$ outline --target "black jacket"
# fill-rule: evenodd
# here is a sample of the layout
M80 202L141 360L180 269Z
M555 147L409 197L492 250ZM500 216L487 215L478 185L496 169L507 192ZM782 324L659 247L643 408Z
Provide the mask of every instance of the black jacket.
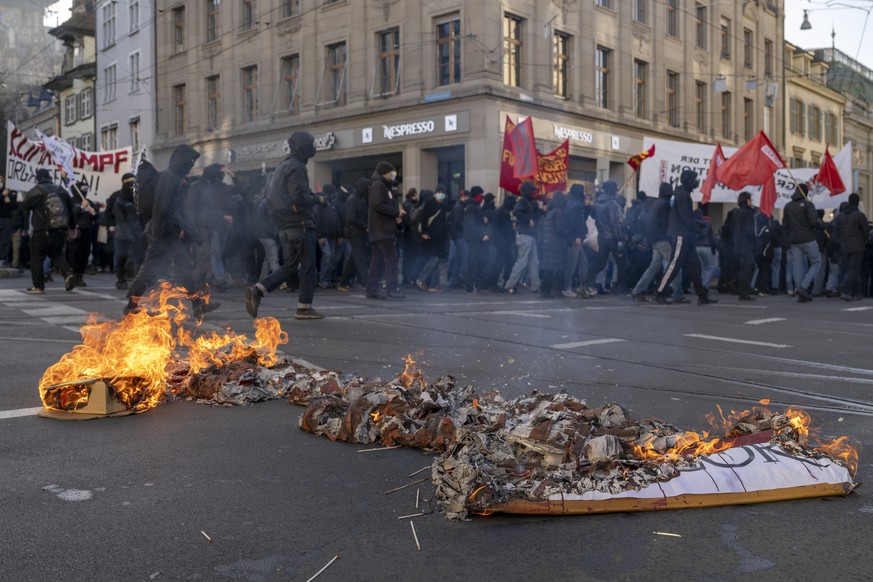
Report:
M818 231L823 230L823 225L817 215L814 205L803 197L799 192L795 192L790 202L785 205L783 212L783 226L787 233L790 244L801 244L817 240Z
M589 215L589 207L585 206L583 198L571 193L568 197L565 212L565 218L568 230L573 239L579 238L584 240L587 234L587 226L586 222Z
M268 202L271 220L279 228L303 227L307 230L316 230L316 223L313 208L322 202L322 197L315 195L310 189L307 166L305 162L298 159L298 154L293 151L276 169L273 177L268 188Z
M188 187L185 203L186 214L189 219L188 228L192 230L193 237L203 241L209 241L211 233L223 227L223 209L217 205L218 194L216 190L221 188L222 184L212 182L206 177L202 177Z
M396 219L399 215L399 210L396 204L387 181L375 171L371 178L369 193L368 231L370 243L382 240L397 240L397 226Z
M745 254L755 254L757 250L756 223L755 212L754 208L747 206L739 206L731 212L731 226L730 230L732 243L734 252L738 255Z
M847 210L839 213L835 220L836 224L835 229L835 234L840 246L840 252L845 254L864 252L866 243L870 233L870 229L867 217L856 206L849 206Z
M537 237L536 221L538 217L538 212L531 200L521 195L517 200L513 213L514 214L517 233ZM530 225L533 221L533 226Z
M447 256L449 237L448 220L446 206L432 197L427 197L422 208L420 223L422 235L427 235L428 239L422 239L422 252L427 256L434 256L443 258Z
M690 192L685 185L681 185L674 190L674 198L673 205L670 212L667 235L671 238L681 236L693 242L696 229L696 225L693 216L693 204Z
M448 219L449 237L450 235L451 240L458 240L463 239L464 235L463 230L464 218L464 214L466 203L457 200L451 208Z
M185 210L185 198L187 186L186 176L199 155L194 149L187 146L177 146L171 155L170 161L167 169L161 173L155 188L154 201L151 219L148 226L150 236L155 240L178 237L180 233L188 228L188 222Z
M9 194L9 202L4 202L2 197L0 197L0 218L14 218L18 209L18 203L15 197L15 193L10 191Z
M369 191L370 181L364 178L360 178L356 183L354 192L346 199L345 214L346 224L349 230L350 236L366 236L368 227L369 201Z
M621 210L615 196L613 196L602 193L597 198L595 209L595 220L597 228L598 237L605 240L623 240L622 215Z
M142 233L141 224L136 209L133 189L131 184L124 184L112 206L112 222L116 228L116 238L121 241L139 241L142 237Z
M31 213L31 223L34 231L46 231L48 218L46 212L45 203L47 191L53 190L56 188L61 199L67 207L68 216L72 221L73 211L73 205L70 195L63 187L57 186L50 181L45 181L39 183L26 194L21 206L22 210ZM70 227L75 226L71 222Z
M494 218L492 225L492 241L495 246L508 246L514 244L514 233L512 221L512 214L516 201L514 197L507 196L499 208L495 211Z
M670 200L673 195L673 191L669 184L663 183L660 188L659 197L653 201L647 213L643 227L646 235L651 243L669 240L668 230L671 211Z
M329 240L336 240L342 237L343 233L343 225L341 221L341 214L337 205L337 200L335 198L326 200L324 205L315 208L317 219L317 238L325 238Z
M472 202L467 204L464 209L463 232L463 239L469 242L482 242L484 236L488 233L488 229L483 218L481 208L478 203Z
M573 238L567 225L565 212L566 198L560 192L555 194L549 202L543 224L543 235L541 267L543 271L563 271L566 265L568 248Z

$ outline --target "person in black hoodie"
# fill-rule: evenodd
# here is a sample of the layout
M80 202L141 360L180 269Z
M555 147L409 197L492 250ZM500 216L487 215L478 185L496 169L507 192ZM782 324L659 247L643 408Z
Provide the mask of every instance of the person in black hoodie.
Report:
M547 206L547 211L543 223L543 235L541 267L542 271L542 282L539 295L544 298L551 298L553 289L556 292L563 289L564 275L567 263L567 256L570 245L573 241L573 234L567 224L565 211L566 205L566 196L561 192L555 192Z
M246 307L250 316L257 317L259 304L263 297L291 279L295 273L299 273L299 295L295 318L303 320L323 319L323 315L312 308L316 279L316 225L313 208L324 203L324 198L311 192L306 164L316 154L313 135L304 131L295 131L288 140L290 153L276 169L268 187L268 204L271 219L278 229L283 252L283 268L245 290Z
M345 219L351 246L352 258L345 266L338 285L338 290L345 292L349 291L355 276L360 284L365 284L370 260L370 249L368 233L369 195L370 180L366 178L360 178L355 182L353 193L347 198L345 208Z
M514 261L513 251L515 247L512 214L517 200L515 196L507 195L499 208L495 210L492 226L492 242L495 253L495 257L489 277L489 287L492 291L503 292L504 288L500 286L500 280L507 281L513 267Z
M463 233L464 210L469 201L469 193L465 190L460 190L459 197L449 211L448 223L450 242L450 248L447 272L450 286L454 288L461 287L463 283L462 279L466 271L468 260L468 252L467 243ZM443 186L437 186L437 193L441 190Z
M788 267L792 269L798 302L803 303L813 300L809 290L822 266L821 257L817 240L819 231L824 229L824 225L818 217L814 205L807 199L808 187L804 184L798 184L790 202L786 204L783 210L783 228L787 232L790 243Z
M563 296L568 297L576 297L577 295L573 290L573 281L577 276L583 296L590 297L584 287L587 278L588 264L587 257L582 246L587 234L587 226L586 222L590 214L590 204L587 200L583 184L573 184L570 189L565 211L567 228L571 236L571 240L567 253L567 262L564 273Z
M406 213L404 209L396 204L391 189L397 174L393 165L386 161L381 161L377 165L371 179L369 198L368 233L372 251L366 287L366 297L373 299L402 299L406 296L398 290L398 280L397 229ZM383 275L386 283L386 296L381 296L378 291Z
M516 232L517 258L510 275L505 284L506 291L511 294L517 292L517 287L525 271L530 281L530 291L536 293L540 290L539 261L539 255L537 245L537 220L539 213L532 198L538 189L532 182L525 182L521 187L521 196L517 201L512 214L515 218Z
M673 195L673 188L668 182L660 183L658 199L654 200L646 216L645 223L641 226L650 244L652 251L652 257L650 263L637 282L630 295L639 302L645 302L647 290L658 273L664 269L672 254L672 247L667 233L671 208L670 201Z
M12 249L12 240L13 232L17 231L15 217L18 210L18 204L15 194L5 187L5 181L0 176L0 192L2 192L2 198L0 202L0 267L4 267L8 265Z
M737 262L737 289L740 301L755 301L756 299L751 293L751 283L756 265L755 259L757 251L756 222L756 213L751 201L751 193L744 191L738 195L738 206L731 215L731 224L732 240L734 255Z
M186 179L200 154L190 146L183 144L175 147L171 155L167 170L161 172L155 187L152 215L147 227L148 247L144 261L127 294L128 302L124 310L125 314L138 309L138 302L152 287L159 277L165 277L171 274L174 264L176 277L184 286L189 287L188 281L191 271L191 267L186 246L197 242L189 232L188 218L185 211L185 200L187 185Z
M870 235L870 227L866 216L859 209L860 198L855 192L848 196L848 208L837 216L836 221L835 233L840 245L842 272L839 288L840 298L846 301L860 300L862 296L859 292L859 277L866 244Z
M467 266L463 278L466 291L470 293L481 293L487 287L485 282L488 266L488 245L490 237L487 219L483 215L480 204L484 202L483 188L474 185L470 191L471 197L464 209L463 235L467 248Z
M418 222L420 218L421 205L419 201L419 193L416 188L409 188L406 193L402 205L406 213L402 218L401 223L400 249L402 258L401 279L403 285L414 285L417 278L417 271L420 267L421 238L418 228Z
M698 298L698 305L703 305L717 303L717 300L709 298L707 289L702 286L700 264L694 245L697 227L693 218L693 203L690 195L699 185L696 172L692 170L684 170L680 176L680 185L674 192L674 202L670 212L667 235L671 237L672 252L671 259L660 282L655 297L657 302L661 304L668 304L665 290L677 275L680 269L684 269L689 275L693 286Z
M209 285L215 283L214 276L213 250L214 246L213 235L221 231L224 227L223 210L217 203L219 196L218 191L222 188L223 168L222 164L212 164L204 169L201 177L189 187L185 199L185 207L191 238L194 242L189 245L192 258L192 292L206 292ZM197 304L198 309L202 308L198 316L219 306L218 302L212 301L207 304Z
M622 220L622 209L617 200L617 183L611 180L603 183L601 192L596 201L595 210L595 217L598 235L598 251L593 264L589 266L588 277L588 287L594 287L596 283L596 277L607 265L610 255L615 262L619 294L628 292L627 281L628 260L625 245L625 235Z
M143 235L139 217L136 211L134 192L135 177L132 176L122 182L122 187L112 205L112 223L115 229L116 263L116 289L128 289L128 275L134 276L137 271L137 267L143 262L144 252Z
M36 171L37 185L27 193L21 205L22 210L31 213L32 234L30 240L30 266L33 286L26 291L31 294L44 294L44 282L43 263L46 257L50 257L54 266L58 268L64 278L66 291L71 291L75 285L75 278L64 254L64 247L68 232L74 225L69 221L73 211L73 204L69 194L65 189L53 183L50 172L42 168ZM62 228L51 228L46 203L48 194L56 192L66 211L68 222L67 226Z
M422 241L422 253L426 260L420 271L416 286L423 290L437 292L441 291L439 278L440 272L439 266L441 261L447 257L449 245L448 222L445 201L445 192L433 192L429 190L423 190L421 194L422 208L419 224Z
M73 201L73 211L72 220L76 228L76 237L68 241L68 260L73 270L76 281L76 286L81 287L88 286L82 278L88 266L89 257L91 253L92 243L96 233L97 218L98 210L96 204L87 198L90 190L89 185L85 182L81 182L75 185L80 194Z
M337 188L332 184L325 184L322 191L325 201L325 205L315 207L317 220L317 232L318 244L321 251L321 263L318 278L318 286L325 289L334 287L334 274L340 258L338 251L342 243L343 226L340 220L340 213L337 203Z

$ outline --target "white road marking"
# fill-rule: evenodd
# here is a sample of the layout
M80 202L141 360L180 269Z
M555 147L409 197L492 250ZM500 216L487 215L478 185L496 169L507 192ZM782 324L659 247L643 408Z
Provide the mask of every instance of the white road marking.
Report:
M873 310L873 307L867 306L865 307L861 307L847 308L842 310L842 311L849 312L857 312L864 311Z
M553 349L560 349L562 350L573 349L581 347L614 343L625 342L626 340L615 338L605 338L607 339L591 340L561 344L557 344L550 346Z
M536 313L525 311L514 311L509 310L505 311L493 311L489 313L499 315L515 315L523 317L542 318L550 318L553 316L546 314Z
M743 322L747 325L762 325L762 324L778 322L782 321L786 321L786 318L780 318L770 318L754 320Z
M44 408L41 407L30 408L18 409L12 410L0 411L0 420L35 415Z
M721 337L702 334L683 334L687 337L705 339L734 343L766 347L770 347L782 349L792 347L791 345L762 342L755 341Z

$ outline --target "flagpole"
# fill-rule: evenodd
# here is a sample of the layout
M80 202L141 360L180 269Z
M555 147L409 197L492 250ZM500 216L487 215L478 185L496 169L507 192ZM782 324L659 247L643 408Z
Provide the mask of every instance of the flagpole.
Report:
M634 170L631 175L627 178L621 188L618 192L617 195L618 195L622 194L627 186L634 177L636 174L636 170Z

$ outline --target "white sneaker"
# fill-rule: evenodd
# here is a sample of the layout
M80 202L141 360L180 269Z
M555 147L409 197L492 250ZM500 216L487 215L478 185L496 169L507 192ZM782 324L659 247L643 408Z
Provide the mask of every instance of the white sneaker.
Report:
M567 289L569 290L566 290L562 291L563 296L567 298L576 298L577 294L571 290Z

